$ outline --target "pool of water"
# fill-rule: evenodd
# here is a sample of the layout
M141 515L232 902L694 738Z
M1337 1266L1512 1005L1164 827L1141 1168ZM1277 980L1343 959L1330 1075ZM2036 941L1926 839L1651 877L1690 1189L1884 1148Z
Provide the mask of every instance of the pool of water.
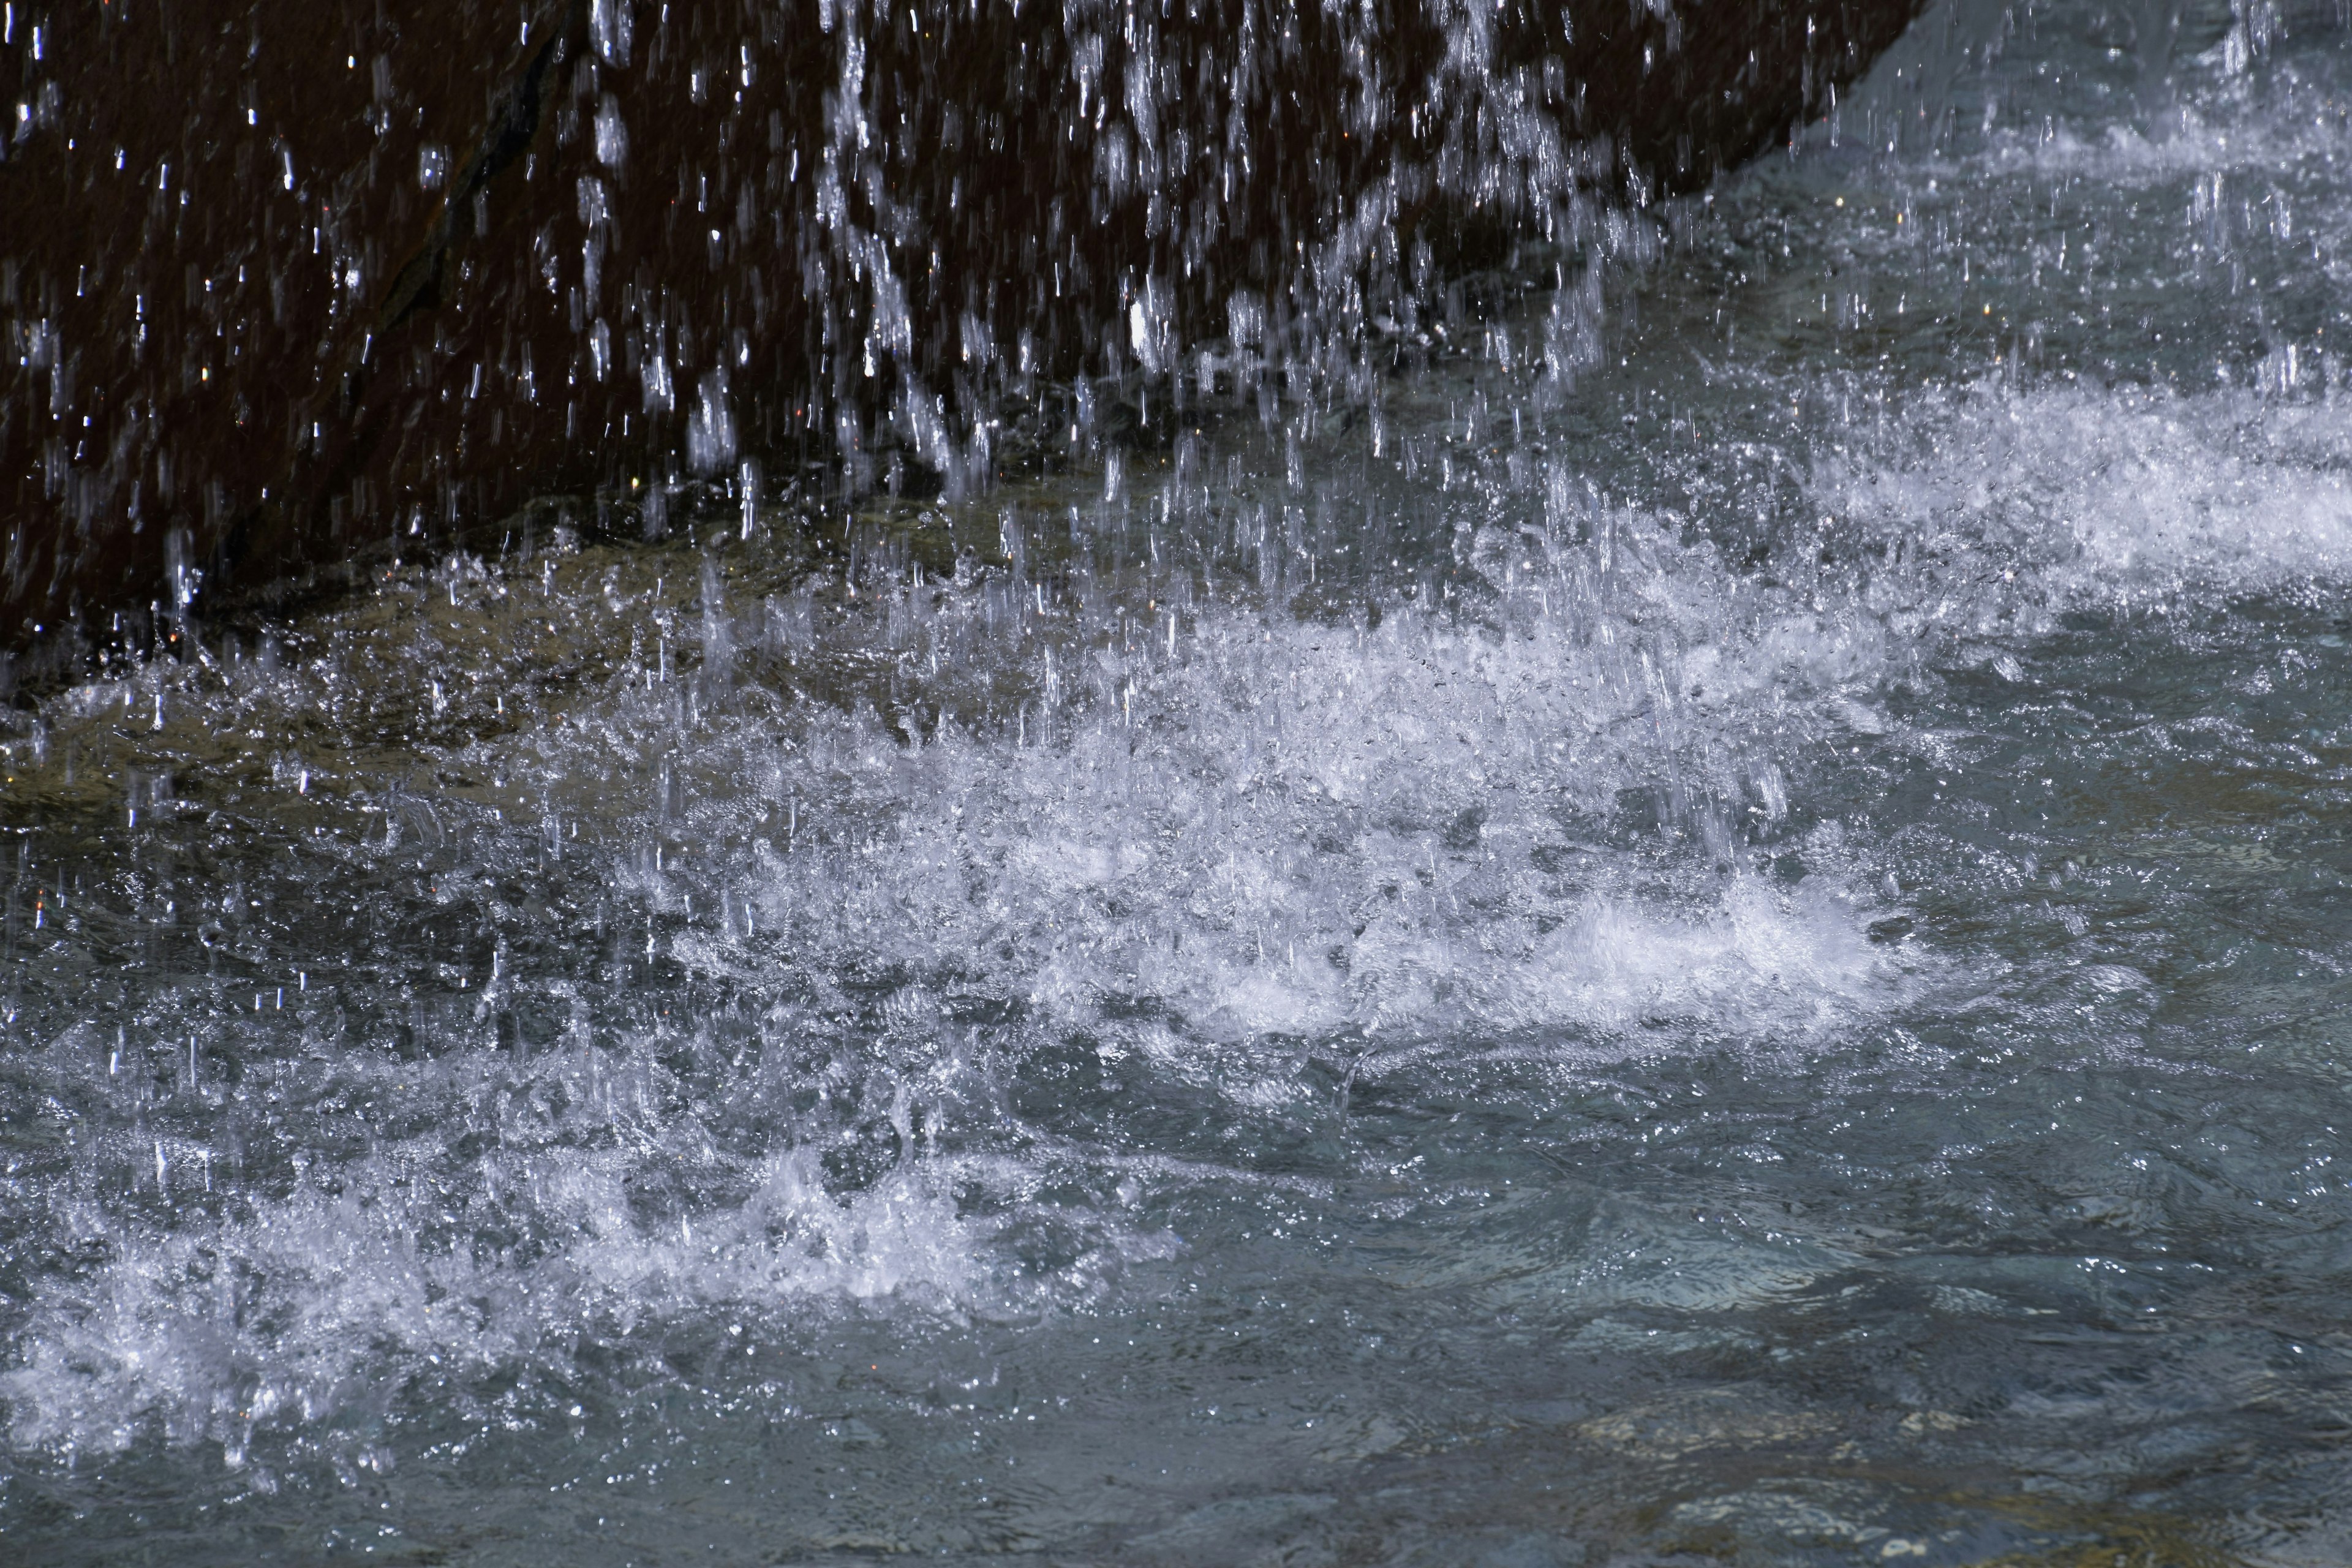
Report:
M1277 399L1217 386L1056 475L953 506L679 510L668 541L624 544L553 505L491 556L409 562L353 599L270 626L205 629L11 718L0 953L0 1556L34 1563L802 1563L889 1553L1056 1563L2333 1563L2348 1556L2352 1067L2352 422L2346 417L2352 57L2329 14L2189 12L2168 53L2148 43L2164 13L2052 4L1934 12L1827 128L1671 215L1610 274L1555 293L1548 265L1466 283L1451 321L1398 332L1376 375Z

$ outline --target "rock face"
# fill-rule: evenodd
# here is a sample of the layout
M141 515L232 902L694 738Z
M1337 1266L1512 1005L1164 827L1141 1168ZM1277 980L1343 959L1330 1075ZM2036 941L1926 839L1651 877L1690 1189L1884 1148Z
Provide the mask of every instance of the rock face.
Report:
M1922 0L574 0L366 8L291 0L49 5L12 5L0 69L14 84L0 174L0 650L58 669L108 640L139 641L230 584L251 596L509 511L533 494L742 471L971 486L1007 459L1003 408L1116 373L1214 383L1347 374L1368 341L1425 310L1447 271L1515 239L1551 245L1570 281L1623 206L1693 187L1781 138L1903 31Z

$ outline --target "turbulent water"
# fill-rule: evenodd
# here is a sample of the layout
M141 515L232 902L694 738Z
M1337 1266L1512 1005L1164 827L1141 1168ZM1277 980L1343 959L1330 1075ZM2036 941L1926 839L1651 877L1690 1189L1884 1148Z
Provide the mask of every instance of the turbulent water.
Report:
M355 599L258 632L203 628L13 719L0 1084L0 1557L25 1563L802 1563L874 1553L1152 1563L2333 1563L2352 1555L2347 1089L2352 799L2352 53L2329 16L2188 14L2053 3L1933 13L1829 127L1626 241L1612 283L1555 296L1549 268L1464 280L1454 317L1367 385L1208 392L1054 477L951 506L795 512L679 498L670 541L624 545L543 507L492 558L410 562Z

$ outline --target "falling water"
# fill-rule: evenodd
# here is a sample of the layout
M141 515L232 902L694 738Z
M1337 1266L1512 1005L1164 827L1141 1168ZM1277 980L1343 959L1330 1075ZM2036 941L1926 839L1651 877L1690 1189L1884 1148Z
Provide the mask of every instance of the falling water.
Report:
M2346 973L2352 706L2352 372L2342 279L2352 226L2352 65L2333 12L1968 0L1936 9L1793 146L1683 200L1587 213L1586 267L1541 247L1443 275L1411 319L1375 309L1276 374L1245 301L1210 346L1183 348L1138 294L1128 368L1021 405L1034 463L987 483L757 473L733 381L633 345L638 395L677 409L689 462L383 556L362 588L300 611L185 628L156 657L126 645L8 719L0 951L0 1555L25 1562L805 1563L892 1552L1044 1563L2333 1563L2347 1557ZM971 469L975 426L901 401L900 474ZM609 322L581 322L599 375L623 374ZM592 130L608 164L633 145L617 109Z

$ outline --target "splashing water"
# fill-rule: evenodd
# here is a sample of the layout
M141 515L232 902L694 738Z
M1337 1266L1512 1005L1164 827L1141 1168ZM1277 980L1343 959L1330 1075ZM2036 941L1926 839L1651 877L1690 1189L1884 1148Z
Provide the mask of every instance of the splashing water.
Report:
M409 561L345 601L110 671L19 716L9 736L0 1273L6 1450L0 1530L29 1561L112 1561L137 1537L179 1560L544 1561L820 1561L884 1551L1064 1562L2329 1562L2343 1554L2342 823L2352 516L2338 350L2346 58L2324 17L2053 6L1938 12L1797 153L1667 215L1647 268L1609 285L1499 279L1370 390L1210 387L1172 426L1136 405L1070 470L974 496L793 510L740 474L722 381L681 382L709 483L669 489L667 537L620 542L565 502L519 518L503 554ZM1569 319L1591 337L1573 385L1544 353Z

